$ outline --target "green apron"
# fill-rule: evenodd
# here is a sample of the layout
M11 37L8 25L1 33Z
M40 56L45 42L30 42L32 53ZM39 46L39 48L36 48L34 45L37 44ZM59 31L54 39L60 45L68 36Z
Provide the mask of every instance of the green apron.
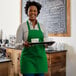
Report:
M20 66L21 72L22 74L31 73L44 73L48 71L48 67L46 54L44 45L42 45L36 44L38 45L33 45L30 47L24 47L21 54L20 62ZM42 31L41 31L39 23L38 22L38 26L39 30L31 30L30 27L29 23L27 20L28 32L28 40L27 38L28 42L31 42L31 39L38 38L39 38L39 42L43 42L43 38L44 38Z

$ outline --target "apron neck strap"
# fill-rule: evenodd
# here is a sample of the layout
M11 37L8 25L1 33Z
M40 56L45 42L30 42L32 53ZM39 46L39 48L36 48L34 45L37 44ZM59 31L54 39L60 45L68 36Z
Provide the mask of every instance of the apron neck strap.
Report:
M30 30L30 26L28 21L27 20L27 25L29 30Z
M41 30L40 27L40 25L38 21L37 23L39 30Z

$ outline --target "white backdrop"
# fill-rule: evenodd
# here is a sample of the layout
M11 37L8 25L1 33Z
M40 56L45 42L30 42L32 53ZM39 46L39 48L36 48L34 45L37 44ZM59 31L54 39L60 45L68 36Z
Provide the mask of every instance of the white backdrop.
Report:
M4 0L0 0L0 29L4 30L3 31L3 38L5 38L12 34L13 35L17 34L16 33L17 27L19 26L20 20L19 21L20 16L19 18L20 15L19 12L20 14L20 10L19 6L20 8L20 4L19 0L6 0L8 1Z

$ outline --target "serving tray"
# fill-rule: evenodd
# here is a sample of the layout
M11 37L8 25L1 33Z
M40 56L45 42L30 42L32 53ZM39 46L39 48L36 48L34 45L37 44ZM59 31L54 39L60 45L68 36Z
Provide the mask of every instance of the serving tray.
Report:
M52 45L56 42L54 41L50 41L48 42L37 42L31 43L31 42L28 44L32 45L41 44L45 44Z

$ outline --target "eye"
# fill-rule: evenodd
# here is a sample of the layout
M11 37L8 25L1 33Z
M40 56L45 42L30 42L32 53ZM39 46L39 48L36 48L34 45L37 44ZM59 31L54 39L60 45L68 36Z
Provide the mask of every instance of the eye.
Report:
M29 10L29 12L37 12L37 10Z
M37 12L37 10L34 10L34 12Z
M29 12L32 12L32 10L29 10Z

